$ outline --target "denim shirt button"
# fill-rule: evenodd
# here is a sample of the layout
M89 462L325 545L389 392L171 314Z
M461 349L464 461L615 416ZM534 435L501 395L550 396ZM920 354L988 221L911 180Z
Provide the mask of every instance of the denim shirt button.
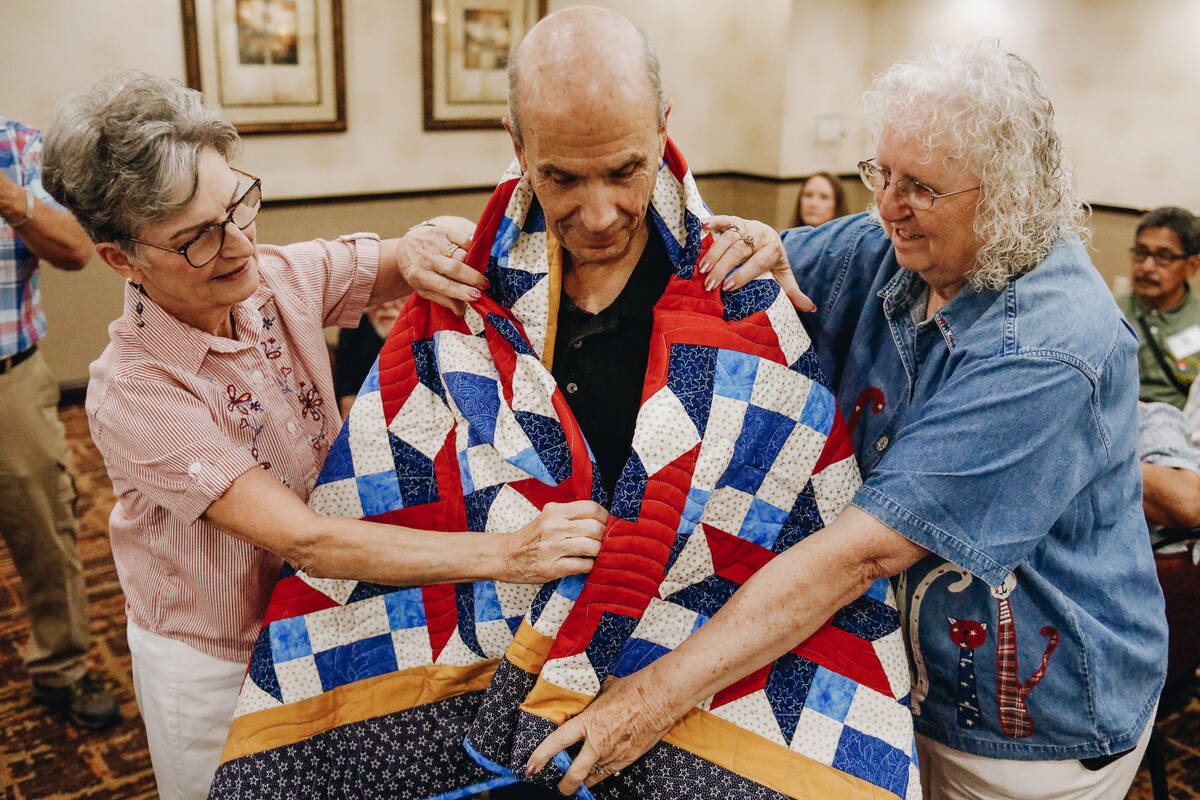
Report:
M890 442L889 438L886 436L881 436L875 443L875 448L878 452L882 452L886 450Z

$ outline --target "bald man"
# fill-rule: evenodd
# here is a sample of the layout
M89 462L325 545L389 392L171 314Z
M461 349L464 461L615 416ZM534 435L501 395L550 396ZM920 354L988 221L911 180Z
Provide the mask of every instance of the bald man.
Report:
M462 484L479 524L494 524L508 502L519 510L550 490L613 498L627 461L636 469L647 463L631 457L635 426L652 349L656 360L666 347L651 344L656 308L677 270L692 268L703 236L697 215L704 212L691 178L672 147L668 155L668 103L664 101L656 56L644 36L622 17L600 8L573 6L538 23L514 52L510 64L509 113L505 120L522 178L507 171L478 229L471 259L475 265L486 258L490 278L491 295L474 304L464 326L446 325L446 315L415 302L388 344L390 352L416 352L435 328L448 347L426 361L421 382L461 385L444 371L476 367L454 363L456 358L477 360L508 354L507 347L451 353L450 340L462 343L464 330L483 333L490 342L495 331L523 357L527 368L551 360L552 385L538 365L519 395L501 393L500 402L514 418L553 402L555 417L565 399L586 440L563 424L566 448L576 465L588 455L596 465L594 481L534 478L496 435L493 451L522 472L473 460L483 448L476 444L475 416L458 429L469 434L446 433L481 449L457 449ZM519 750L514 733L522 712L513 701L530 690L521 683L538 677L524 666L502 661L484 699L472 690L391 713L385 725L399 728L401 740L435 723L437 732L423 761L393 747L380 760L390 780L406 781L411 796L421 796L418 786L445 793L459 779L477 781L478 763L508 780L509 757ZM412 287L427 299L461 310L463 303L481 299L490 279L468 266L439 264L437 273L405 275ZM259 763L279 775L275 759L268 763L260 752L224 764L218 772L213 797L243 797L245 776ZM766 323L750 323L756 329L790 334L797 358L805 343L799 323L775 291L748 293L754 303L765 297L778 312ZM554 796L554 793L525 783L506 790L492 781L492 798ZM636 486L636 474L621 485L622 495L611 505L620 523L619 503L639 506L647 488ZM723 320L711 301L703 304L706 315L687 316L722 332L744 318ZM484 654L468 623L458 635L464 664ZM235 720L235 741L249 741L258 731L255 713ZM765 264L782 264L782 277L795 285L779 245L755 256ZM318 779L306 772L310 760L282 758L297 783ZM473 403L455 387L441 401L457 415ZM682 402L657 417L696 428ZM250 674L276 675L265 647L252 663ZM809 376L781 368L774 377L791 388ZM744 258L754 251L741 235L724 237ZM758 359L752 344L727 344L730 354ZM553 635L526 625L512 632L541 640ZM442 661L405 670L441 669L460 655L438 656ZM649 441L638 455L665 453L668 448ZM529 433L540 454L551 436ZM408 431L426 423L425 416L402 421ZM765 440L769 434L747 426L749 439ZM560 431L558 420L530 423ZM366 748L354 756L377 764ZM673 455L655 469L662 471L680 458ZM691 392L712 400L716 389ZM445 767L445 773L425 767L432 760ZM724 285L737 288L749 279L741 277ZM674 513L683 513L667 501L656 501ZM465 736L480 736L459 751ZM657 520L664 536L675 531ZM429 650L407 656L430 659ZM774 396L800 396L799 392L776 392ZM911 724L906 709L900 708L905 724Z
M565 251L552 372L594 452L608 497L629 454L647 360L653 308L674 270L659 234L648 227L646 216L666 144L669 103L663 100L657 60L649 42L625 19L598 8L573 8L550 16L534 27L512 56L510 71L510 111L504 122L518 160L544 212L547 227Z

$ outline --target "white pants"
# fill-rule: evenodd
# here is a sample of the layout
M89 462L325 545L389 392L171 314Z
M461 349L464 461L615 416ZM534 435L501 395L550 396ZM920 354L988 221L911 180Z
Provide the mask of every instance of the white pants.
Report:
M152 764L161 800L202 800L207 797L231 723L246 665L215 658L184 644L148 631L129 620L127 624L127 637L132 663L132 676L137 702L145 725Z
M1077 760L1024 761L988 758L962 752L918 734L917 743L922 786L926 800L1124 800L1141 762L1153 729L1153 716L1133 751L1095 771L1089 770Z

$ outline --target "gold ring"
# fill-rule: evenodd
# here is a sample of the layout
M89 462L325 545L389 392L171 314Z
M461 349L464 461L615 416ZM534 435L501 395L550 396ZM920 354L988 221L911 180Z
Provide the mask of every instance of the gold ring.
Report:
M732 223L726 228L724 232L733 231L740 237L744 236L744 232L738 224Z
M749 246L750 246L752 250L755 246L755 240L754 236L748 233L743 233L741 236L741 241Z
M448 247L443 253L445 257L449 258L453 257L454 252L458 249L461 249L461 247L455 243L451 243Z
M614 777L620 774L620 770L610 770L606 765L595 764L592 768L592 773L598 775L612 776Z

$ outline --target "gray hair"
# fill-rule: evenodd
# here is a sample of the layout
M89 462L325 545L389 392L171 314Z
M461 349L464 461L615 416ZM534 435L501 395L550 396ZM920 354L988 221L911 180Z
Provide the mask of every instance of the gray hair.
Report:
M660 129L665 121L668 105L664 94L661 73L661 66L655 47L645 32L637 27L643 46L644 65L656 109L656 123ZM513 134L518 142L522 142L522 132L520 124L518 99L519 95L519 51L524 40L511 47L507 62L508 96L507 114Z
M864 95L865 114L874 147L885 132L910 138L930 151L946 152L948 159L961 159L982 181L973 228L981 243L975 266L967 280L976 290L997 290L1040 263L1062 235L1073 232L1086 241L1086 207L1076 198L1071 165L1064 156L1052 106L1031 63L1001 49L996 41L967 45L938 45L915 59L898 62L876 78L873 88Z
M199 153L210 146L228 160L236 153L241 142L234 126L205 104L202 94L173 81L138 71L112 71L83 93L58 101L43 140L43 184L50 194L72 211L94 242L114 242L132 255L134 245L126 238L137 235L145 226L178 212L190 202L197 188Z
M1152 210L1143 215L1138 222L1135 235L1139 235L1146 230L1154 228L1166 228L1172 231L1178 238L1185 254L1189 256L1200 254L1200 221L1188 210L1173 206L1164 206Z

